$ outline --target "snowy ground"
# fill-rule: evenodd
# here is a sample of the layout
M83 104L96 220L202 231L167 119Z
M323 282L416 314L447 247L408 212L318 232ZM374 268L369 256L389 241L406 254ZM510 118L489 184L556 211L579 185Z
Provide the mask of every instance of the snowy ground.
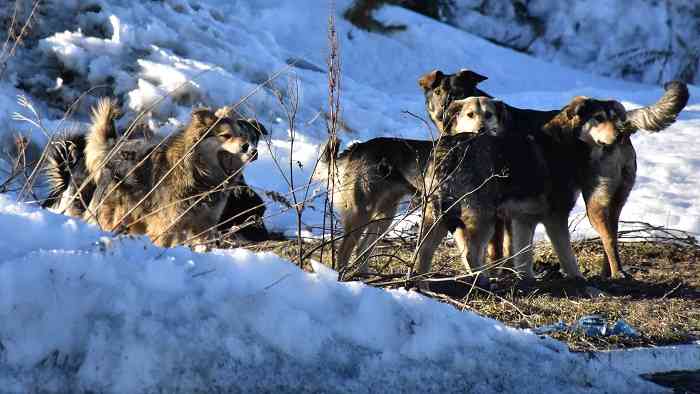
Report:
M163 251L140 239L113 239L73 220L12 202L11 197L0 197L0 224L5 231L0 241L0 392L34 389L127 392L202 388L241 391L364 391L368 386L382 392L398 390L540 392L635 391L655 391L659 388L640 381L634 373L569 353L564 345L401 291L388 292L353 283L337 283L332 273L306 274L276 256L238 250L199 255L182 248ZM286 90L292 77L299 80L300 102L293 156L298 184L307 180L326 130L320 110L327 107L325 63L328 4L321 1L193 1L133 2L104 0L48 3L55 8L44 37L34 49L20 51L7 73L18 89L0 81L0 131L27 130L27 124L11 120L12 111L28 112L14 103L15 94L28 93L50 131L58 127L60 114L46 103L70 103L89 87L107 84L100 94L118 94L130 110L141 110L169 92L173 93L154 108L150 121L164 133L186 120L191 106L200 102L214 106L234 103L280 69L286 72L250 97L243 109L263 121L271 132L270 150L246 170L246 178L254 187L284 193L288 190L271 158L271 151L284 163L289 158L288 128L271 88ZM373 35L353 28L337 14L343 74L341 100L343 120L353 131L342 135L345 142L383 135L428 138L430 131L403 110L425 116L422 94L416 82L420 75L435 68L451 72L465 66L490 77L482 88L513 105L541 109L559 108L575 95L619 98L630 108L654 102L663 92L657 87L608 79L550 64L498 47L466 33L399 8L387 7L376 14L386 22L408 24L409 30L392 36ZM691 104L673 127L657 135L636 134L639 171L637 184L623 213L623 220L645 221L700 233L700 152L693 133L700 125L700 105L691 86ZM294 226L293 216L271 203L269 226L289 232ZM303 218L307 227L321 224L321 202ZM585 222L576 229L579 236L591 231ZM84 121L89 100L77 110ZM38 130L30 131L38 142L46 139ZM341 11L350 0L338 2Z
M99 232L65 217L19 205L0 197L0 222L7 228L23 228L1 238L0 248L5 251L0 271L0 392L58 391L67 392L191 392L195 390L245 392L417 392L562 392L619 391L654 392L658 388L641 380L637 375L580 354L569 353L565 344L504 325L403 290L386 291L355 283L338 283L334 273L317 266L317 274L306 274L291 263L269 253L256 254L240 249L198 255L185 248L161 250L142 240L100 238Z

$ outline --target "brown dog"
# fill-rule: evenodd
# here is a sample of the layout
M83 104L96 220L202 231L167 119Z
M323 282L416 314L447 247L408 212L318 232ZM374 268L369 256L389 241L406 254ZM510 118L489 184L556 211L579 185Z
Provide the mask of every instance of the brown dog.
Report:
M589 220L601 237L608 260L607 264L603 264L601 270L604 276L620 277L624 274L619 257L617 233L620 213L635 183L636 171L636 154L625 126L627 114L622 104L616 101L606 101L596 100L585 97L576 97L551 121L543 127L543 131L559 142L558 147L571 154L571 159L575 160L577 171L574 175L583 195Z
M97 179L97 187L85 216L87 220L98 223L104 230L117 230L132 234L147 234L156 245L168 247L183 244L205 249L210 245L229 194L226 184L241 180L243 166L257 158L257 144L261 135L266 134L264 127L255 120L236 118L223 111L214 112L206 108L194 110L188 125L159 146L145 140L129 140L117 145L117 136L113 121L118 113L116 102L103 98L94 111L91 130L87 137L85 152L87 171Z

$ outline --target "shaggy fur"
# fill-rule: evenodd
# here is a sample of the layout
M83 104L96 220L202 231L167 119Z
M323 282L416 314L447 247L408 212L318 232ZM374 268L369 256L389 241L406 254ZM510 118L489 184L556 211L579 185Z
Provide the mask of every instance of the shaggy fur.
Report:
M182 244L207 248L215 237L215 231L229 196L229 188L223 183L240 181L242 167L257 157L257 144L261 135L267 132L256 120L233 118L222 112L215 113L208 109L194 109L188 125L159 146L143 140L127 140L115 148L113 140L113 101L108 104L102 101L95 111L93 125L85 148L87 166L90 173L97 176L97 188L85 219L95 222L107 230L117 230L132 234L147 234L156 245L168 247ZM102 168L95 167L95 163L105 163ZM107 153L113 150L114 154L109 157Z
M50 189L47 199L43 202L42 207L64 214L72 216L82 217L89 206L96 186L86 169L85 154L86 136L81 134L74 134L57 139L52 142L47 154L45 170ZM232 187L221 217L218 229L224 236L250 242L259 242L269 239L269 234L262 220L266 210L263 199L241 179L236 185ZM218 246L225 247L228 243L223 243Z

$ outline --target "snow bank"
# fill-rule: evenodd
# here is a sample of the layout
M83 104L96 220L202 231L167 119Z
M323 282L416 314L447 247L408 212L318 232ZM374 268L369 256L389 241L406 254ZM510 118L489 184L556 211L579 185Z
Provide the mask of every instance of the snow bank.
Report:
M109 238L87 226L45 211L35 210L0 197L4 209L0 214L1 227L22 229L6 240L0 260L0 387L2 392L192 392L196 390L236 392L415 392L559 392L566 386L567 392L628 391L653 391L658 388L634 375L569 352L564 344L543 338L402 290L386 291L355 283L338 283L330 273L309 274L271 254L232 250L199 255L184 248L161 250L143 239Z

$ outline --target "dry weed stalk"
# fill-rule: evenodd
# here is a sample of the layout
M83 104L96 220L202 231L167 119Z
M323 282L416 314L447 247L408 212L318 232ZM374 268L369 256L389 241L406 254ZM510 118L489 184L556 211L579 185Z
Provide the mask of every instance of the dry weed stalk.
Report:
M329 46L329 53L327 58L328 76L328 103L329 107L326 119L326 126L329 144L328 148L331 152L335 152L338 144L338 133L340 122L341 65L340 60L340 46L337 34L335 16L336 9L334 0L331 0L327 31ZM323 228L326 229L326 219L329 219L330 231L331 259L334 270L338 267L336 260L335 235L336 229L333 213L333 203L336 186L337 163L335 161L335 155L331 155L330 161L328 167L328 173L326 190L330 191L326 194L324 205L323 220ZM322 242L325 242L325 229L322 235ZM323 249L321 249L321 261L323 258Z
M31 10L24 20L20 22L20 13L22 0L16 0L7 33L7 37L0 52L0 80L4 76L9 60L16 52L17 47L22 44L23 40L29 32L32 25L36 20L35 15L41 2L40 0L33 0Z
M297 132L296 121L299 108L299 78L295 75L290 75L288 81L286 90L288 99L285 99L285 94L281 91L276 91L275 93L278 103L285 113L289 134L288 138L290 143L288 162L288 167L289 175L286 174L275 152L272 148L271 140L266 139L267 146L274 164L287 185L292 201L291 206L295 210L296 218L297 258L299 267L303 268L304 264L303 253L302 222L302 216L306 206L306 200L311 182L311 177L307 183L306 192L305 197L300 200L297 194L297 188L295 184L294 168L295 164L294 158L294 146ZM297 161L296 165L301 169L303 164Z

